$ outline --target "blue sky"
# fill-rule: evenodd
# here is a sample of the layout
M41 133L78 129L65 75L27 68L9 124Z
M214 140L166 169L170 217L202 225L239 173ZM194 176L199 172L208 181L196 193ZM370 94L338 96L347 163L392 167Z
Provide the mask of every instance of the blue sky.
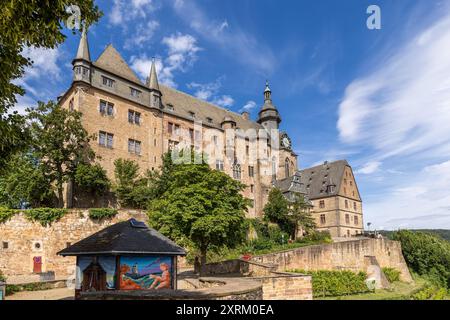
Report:
M88 31L92 59L96 59L107 44L112 43L141 78L145 79L150 67L151 57L156 56L160 81L234 111L248 110L255 119L262 102L265 79L269 79L274 99L283 119L282 128L290 133L301 169L328 160L347 159L353 167L362 197L366 222L371 221L374 228L450 228L450 1L418 0L374 1L354 0L279 1L269 0L130 0L96 1L104 14L103 18ZM42 100L54 99L69 87L71 79L71 61L76 51L79 37L66 30L68 40L55 50L27 49L26 53L36 63L19 82L27 89L27 95L19 99L18 110ZM382 30L369 30L366 26L366 8L374 3L381 8Z

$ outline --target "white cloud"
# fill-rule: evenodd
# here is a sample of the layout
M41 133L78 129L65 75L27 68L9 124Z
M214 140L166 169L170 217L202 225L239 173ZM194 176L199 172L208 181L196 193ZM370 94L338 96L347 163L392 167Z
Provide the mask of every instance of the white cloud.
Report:
M138 24L134 33L134 36L131 37L127 37L124 46L125 49L135 49L136 46L141 48L145 44L152 40L156 30L158 29L160 25L158 21L154 20L150 20L145 23Z
M212 20L202 11L194 1L175 0L173 7L176 14L188 24L193 29L206 40L223 49L225 53L240 61L243 65L253 67L258 71L265 74L271 73L274 69L276 61L275 56L269 47L262 44L262 39L258 39L254 36L242 30L237 26L231 27L227 20Z
M250 112L255 108L257 107L257 103L256 102L251 100L252 101L248 101L239 111L240 112Z
M448 190L450 178L450 161L444 162L425 167L410 178L397 183L398 184L394 189L385 191L381 199L377 199L365 203L365 218L366 222L375 221L377 229L387 228L391 229L404 228L450 228L450 194Z
M21 52L24 56L32 60L32 66L26 68L25 72L24 79L38 78L42 76L53 79L58 79L60 76L60 65L59 61L61 57L61 52L57 48L51 49L31 47L27 47Z
M212 103L223 107L226 108L232 107L234 103L234 99L231 96L227 95L223 95L219 97L217 97L214 99L213 99Z
M447 16L399 48L372 70L370 74L353 81L347 88L344 98L339 108L339 119L337 125L341 140L346 143L370 146L376 150L380 159L396 156L402 156L419 154L423 157L446 156L450 155L450 75L450 16Z
M137 18L141 19L145 19L148 15L156 10L156 6L153 0L133 0L129 1L121 0L113 0L113 4L112 9L109 15L109 22L113 25L121 25L126 28L126 24L124 22L136 20Z
M365 175L371 174L378 171L382 163L378 161L373 161L366 163L364 166L355 171L356 174L367 174Z
M202 49L197 45L197 41L192 35L177 33L162 39L162 43L166 45L168 54L166 58L160 58L156 59L156 67L159 82L168 86L177 88L177 85L174 79L176 72L186 72L194 64L197 59L197 53ZM130 60L130 65L132 69L136 71L143 80L147 78L149 74L151 65L151 59L144 55L138 57L132 56Z
M211 102L211 103L227 108L231 107L234 103L234 99L229 95L218 95L219 90L222 86L222 82L225 77L220 77L213 82L202 84L194 82L187 84L188 88L195 90L193 95L200 99Z

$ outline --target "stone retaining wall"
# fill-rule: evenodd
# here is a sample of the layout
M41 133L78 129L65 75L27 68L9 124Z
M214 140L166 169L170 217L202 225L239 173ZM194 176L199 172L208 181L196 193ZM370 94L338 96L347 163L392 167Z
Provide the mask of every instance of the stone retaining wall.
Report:
M412 278L402 254L401 247L399 242L386 239L365 239L304 247L281 252L252 257L252 261L264 264L276 265L278 271L285 271L290 269L311 270L339 270L366 271L367 265L366 257L370 256L375 257L381 268L386 267L394 268L401 272L401 280L407 282L411 282Z
M0 224L0 271L8 278L8 282L34 282L39 275L33 274L33 257L42 257L42 273L53 272L56 279L66 278L74 274L75 264L75 257L60 257L56 253L65 248L68 244L72 244L113 224L132 218L143 221L147 221L146 213L136 210L119 210L118 215L113 218L96 221L89 218L87 209L85 210L71 210L58 221L47 227L43 227L39 222L32 222L26 219L22 213L15 215L8 221ZM7 248L3 249L3 242L7 243ZM20 281L15 281L15 277L20 278Z

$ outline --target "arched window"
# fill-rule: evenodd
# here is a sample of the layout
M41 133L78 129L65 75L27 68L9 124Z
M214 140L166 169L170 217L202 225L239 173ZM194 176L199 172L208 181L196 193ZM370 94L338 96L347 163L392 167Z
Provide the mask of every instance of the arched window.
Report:
M286 178L290 176L290 162L288 158L286 158L285 163L285 176Z
M237 180L240 180L241 178L241 165L239 163L235 162L233 166L233 178Z

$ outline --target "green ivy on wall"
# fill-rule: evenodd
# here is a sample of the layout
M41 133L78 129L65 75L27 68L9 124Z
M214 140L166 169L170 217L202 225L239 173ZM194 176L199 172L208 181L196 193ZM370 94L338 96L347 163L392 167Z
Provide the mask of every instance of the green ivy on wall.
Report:
M119 212L115 209L109 208L93 208L89 210L89 217L94 220L100 220L106 218L111 218L117 215L118 213Z
M10 209L2 207L0 207L0 223L4 223L11 219L16 213L21 212L18 210L14 209Z
M31 221L35 221L40 222L41 225L45 227L50 225L54 222L57 221L63 217L68 211L67 209L55 208L36 208L34 209L24 210L25 217L29 220Z

